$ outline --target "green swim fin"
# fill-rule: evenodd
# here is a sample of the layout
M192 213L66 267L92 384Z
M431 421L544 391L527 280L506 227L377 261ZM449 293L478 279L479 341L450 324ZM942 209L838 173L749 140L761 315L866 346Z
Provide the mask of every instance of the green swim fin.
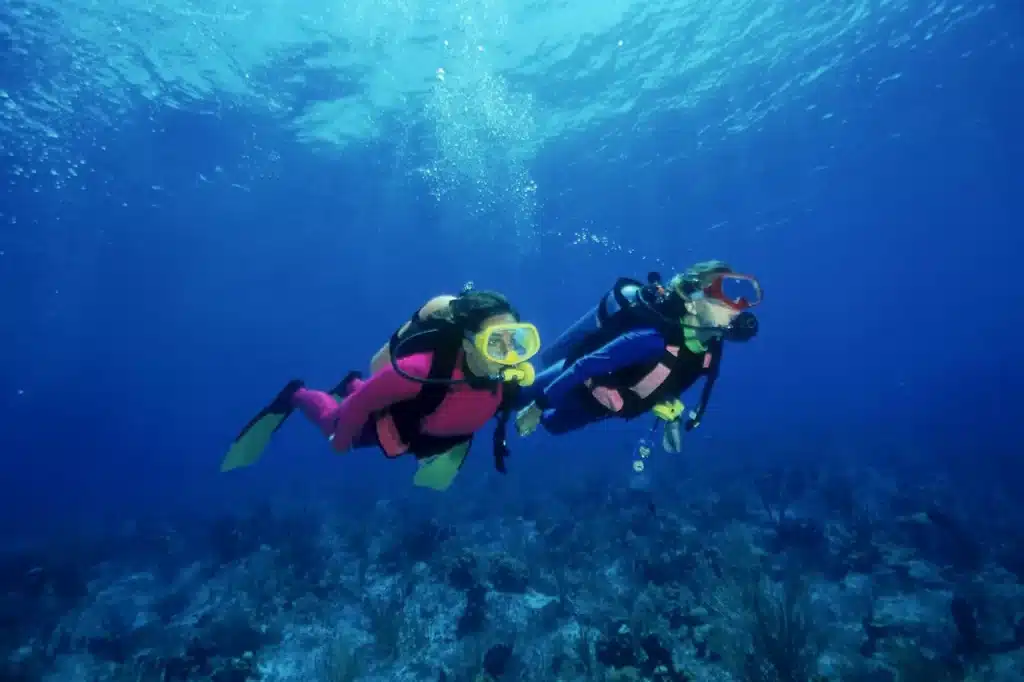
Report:
M421 461L414 478L414 485L421 487L426 487L438 491L444 491L451 485L462 465L469 451L471 442L467 441L446 452Z
M224 472L252 465L260 459L274 432L282 426L284 422L294 409L291 402L293 396L298 389L303 387L303 381L293 380L287 384L271 403L258 413L242 430L236 438L221 463L220 471Z

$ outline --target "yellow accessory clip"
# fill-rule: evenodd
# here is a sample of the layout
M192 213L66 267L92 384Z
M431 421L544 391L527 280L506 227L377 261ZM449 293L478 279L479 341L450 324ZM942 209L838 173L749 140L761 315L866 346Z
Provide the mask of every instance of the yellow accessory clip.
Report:
M474 346L488 361L511 367L517 367L529 360L539 352L540 346L540 334L534 325L527 323L495 324L482 330L472 338Z
M672 401L668 401L655 405L652 409L653 414L660 419L669 422L678 420L685 410L685 405L677 399Z

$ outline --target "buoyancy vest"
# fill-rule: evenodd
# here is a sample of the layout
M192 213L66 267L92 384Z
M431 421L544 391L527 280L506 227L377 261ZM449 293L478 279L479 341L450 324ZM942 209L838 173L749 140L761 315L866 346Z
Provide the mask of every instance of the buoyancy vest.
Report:
M440 436L423 431L424 420L436 413L455 386L465 383L473 390L486 391L499 394L501 398L496 414L499 421L494 437L495 467L505 473L504 459L508 454L505 436L507 423L511 413L514 387L492 379L472 379L454 385L456 370L464 356L462 349L463 333L458 326L443 318L422 319L418 310L411 318L407 329L394 332L389 342L392 366L401 373L397 363L400 358L422 353L431 353L431 364L427 376L413 378L422 380L421 390L415 397L392 405L375 415L379 435L383 427L395 435L394 441L386 446L382 438L381 445L387 455L393 457L410 452L420 459L444 453L459 445L472 441L474 433Z
M695 353L687 347L684 329L676 322L659 314L645 297L647 286L636 280L621 277L600 302L598 309L599 328L576 345L566 358L566 366L595 351L627 332L647 328L656 330L665 341L665 349L659 358L640 363L597 377L590 378L585 382L586 390L602 408L624 419L631 419L647 412L658 403L675 399L703 376L713 377L717 370L722 348L721 341L716 339L709 342L704 353Z

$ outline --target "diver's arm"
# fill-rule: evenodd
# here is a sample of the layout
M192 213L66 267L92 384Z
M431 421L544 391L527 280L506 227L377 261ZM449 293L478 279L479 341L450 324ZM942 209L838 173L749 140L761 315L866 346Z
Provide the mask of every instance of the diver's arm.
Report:
M625 333L597 350L580 358L557 377L541 392L536 401L537 406L543 409L556 406L572 391L589 379L619 370L623 368L659 357L665 348L665 342L662 336L654 330L639 330Z
M417 313L420 320L424 320L433 315L446 311L451 301L455 299L455 296L443 295L434 298L427 302ZM390 341L382 346L374 355L371 360L370 369L371 374L375 373L385 366L390 364L391 359L390 354ZM408 329L412 322L411 320L403 324L396 333L400 336L405 333Z
M383 410L396 403L414 398L421 389L421 384L399 375L390 362L356 387L339 405L332 447L340 452L348 450L357 436L376 412ZM398 360L400 367L411 376L426 376L430 368L430 354L418 354Z

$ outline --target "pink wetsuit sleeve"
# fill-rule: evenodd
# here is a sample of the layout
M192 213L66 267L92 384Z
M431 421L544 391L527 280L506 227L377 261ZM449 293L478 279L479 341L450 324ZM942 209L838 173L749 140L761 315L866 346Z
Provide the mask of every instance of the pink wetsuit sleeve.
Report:
M343 400L339 407L332 445L335 450L342 451L348 450L373 414L394 404L414 397L421 391L421 384L401 376L389 363L362 383ZM416 355L397 361L402 370L414 377L425 377L429 371L429 355Z

